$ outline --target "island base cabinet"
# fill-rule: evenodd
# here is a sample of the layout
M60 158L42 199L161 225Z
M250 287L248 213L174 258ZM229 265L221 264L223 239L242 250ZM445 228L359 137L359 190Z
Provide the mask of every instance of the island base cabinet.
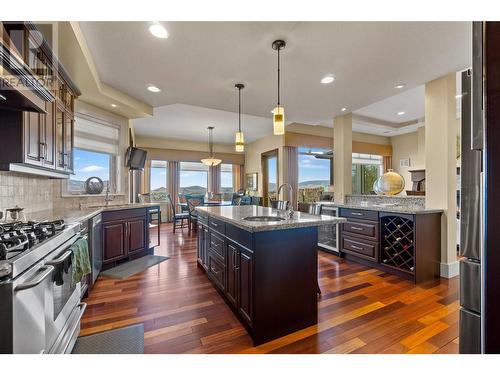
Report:
M289 229L251 233L227 223L222 223L218 217L219 225L215 228L207 226L208 233L198 230L198 264L202 264L203 253L208 252L208 265L206 271L209 278L250 334L256 346L317 323L317 227ZM225 228L225 235L216 229ZM206 246L206 238L210 238L210 243Z

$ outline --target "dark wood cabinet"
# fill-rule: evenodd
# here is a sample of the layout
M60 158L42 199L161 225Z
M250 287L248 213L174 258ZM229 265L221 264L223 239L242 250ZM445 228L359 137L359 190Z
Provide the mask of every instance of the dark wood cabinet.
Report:
M118 262L139 257L152 252L152 248L149 248L149 210L156 207L136 208L106 211L102 213L102 233L103 261L103 268L109 268Z
M280 231L251 232L235 226L217 217L198 215L198 265L203 267L212 283L248 331L256 345L260 344L303 328L313 325L317 322L317 227L297 228ZM205 253L208 258L206 268L204 264Z
M249 326L252 326L253 306L253 253L240 247L239 251L238 264L236 275L238 295L238 310L243 318Z
M128 253L132 254L136 252L142 251L146 248L147 244L146 237L146 229L148 228L145 217L140 217L131 219L126 221L127 229L127 238L126 239L128 243Z
M0 28L6 31L0 43L14 46L19 50L17 54L25 62L23 68L29 79L43 83L37 88L33 88L35 98L38 92L39 111L19 111L19 116L6 109L0 109L0 126L9 136L0 138L0 147L3 151L0 156L0 170L26 172L62 178L73 172L74 102L80 93L47 43L43 40L35 43L32 39L33 31L37 31L36 27L28 22L14 22L4 23L0 22ZM6 60L1 66L8 72L11 68ZM40 91L44 93L43 99L40 95ZM11 41L9 37L16 38Z
M417 283L430 280L440 275L440 239L441 235L440 214L434 212L413 214L382 212L365 209L355 209L339 208L339 216L347 218L347 222L342 224L340 234L341 254L350 259L411 279Z
M126 221L120 221L118 222L109 222L103 223L102 227L103 239L103 247L104 251L103 258L103 262L108 262L118 260L123 258L127 255L126 238Z

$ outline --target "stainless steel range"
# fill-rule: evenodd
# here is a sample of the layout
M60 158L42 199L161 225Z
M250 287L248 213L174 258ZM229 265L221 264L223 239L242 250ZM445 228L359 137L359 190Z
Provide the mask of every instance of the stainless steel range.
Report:
M81 303L81 284L72 284L72 270L70 246L83 235L79 223L66 224L61 220L49 222L22 222L0 223L0 327L2 334L0 338L0 353L70 353L79 333L80 321L86 305Z

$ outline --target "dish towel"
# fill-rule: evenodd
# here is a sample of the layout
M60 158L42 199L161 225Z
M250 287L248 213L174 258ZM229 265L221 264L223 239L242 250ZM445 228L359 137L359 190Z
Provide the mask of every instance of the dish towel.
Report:
M75 284L81 281L82 277L90 273L91 269L88 247L88 242L86 238L79 238L69 247L72 252L71 258L72 264L72 280L74 284Z

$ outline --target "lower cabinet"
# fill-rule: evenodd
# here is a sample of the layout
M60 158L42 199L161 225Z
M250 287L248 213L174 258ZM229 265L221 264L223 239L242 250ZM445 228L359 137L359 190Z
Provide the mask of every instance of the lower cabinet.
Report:
M253 306L253 254L243 248L240 248L239 255L239 261L237 269L237 280L238 284L237 288L238 292L237 294L238 310L242 317L247 323L248 325L252 326Z
M145 255L149 250L149 232L148 234L149 220L146 208L141 209L133 209L115 210L102 213L102 226L103 264L111 265L115 262L138 256Z

